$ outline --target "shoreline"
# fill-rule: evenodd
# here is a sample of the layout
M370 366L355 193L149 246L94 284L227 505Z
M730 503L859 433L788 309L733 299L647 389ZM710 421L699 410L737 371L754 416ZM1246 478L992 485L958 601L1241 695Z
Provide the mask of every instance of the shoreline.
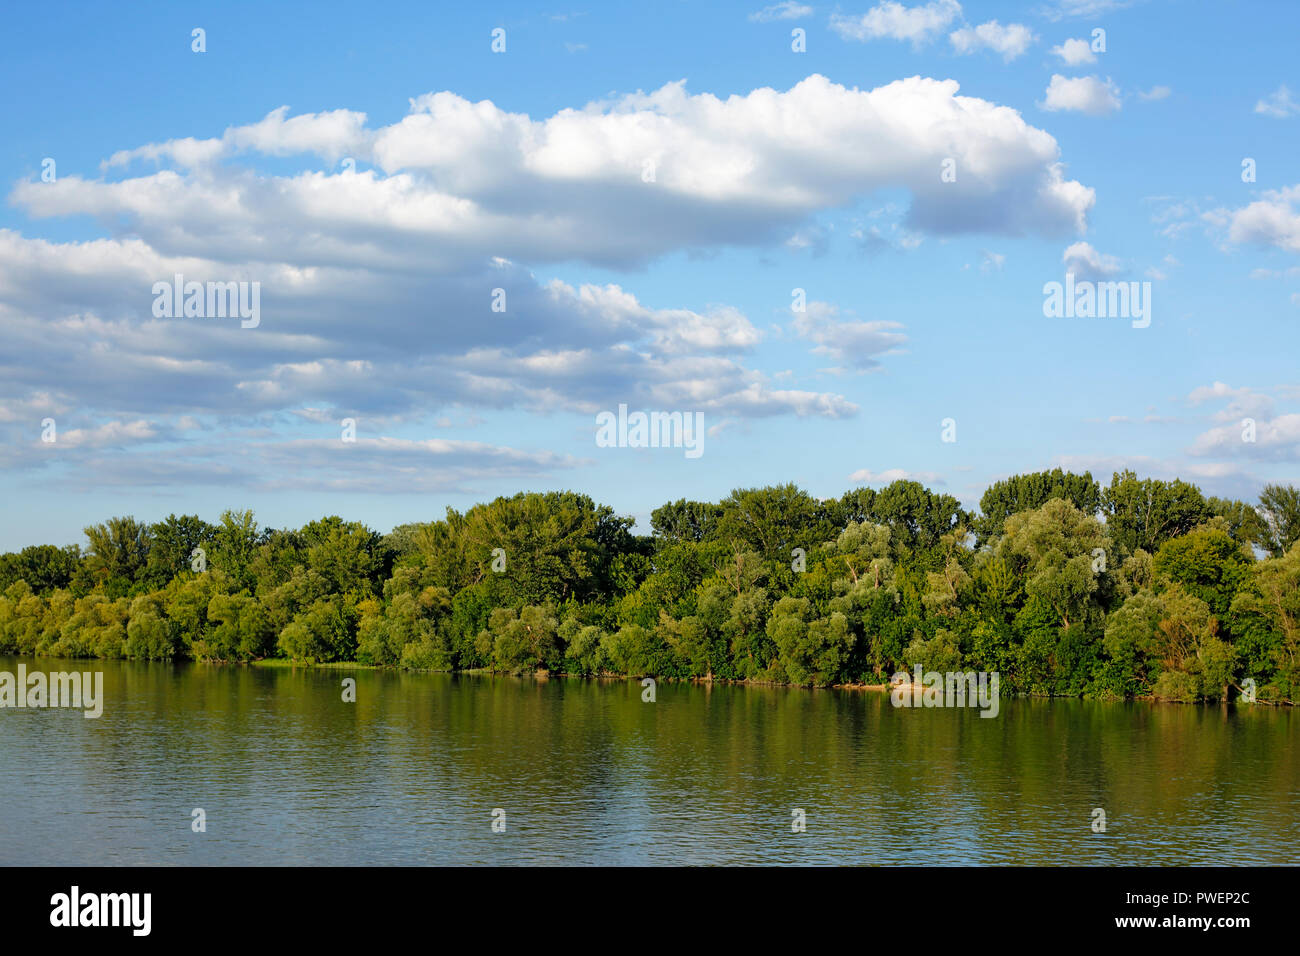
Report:
M246 661L187 660L177 659L150 661L122 658L67 658L24 655L3 655L21 661L107 662L142 664L191 664L220 667L251 667L268 669L359 670L405 674L438 674L525 678L541 681L557 678L604 681L640 682L648 677L659 683L757 687L815 691L832 690L875 693L890 693L890 683L840 683L820 686L777 682L696 677L684 678L647 675L593 674L576 674L542 669L531 672L513 673L482 668L456 670L412 669L347 661L321 662L295 661L283 658L268 658ZM1073 700L1117 703L1138 702L1150 704L1185 704L1220 707L1242 703L1239 698L1232 701L1183 701L1161 698L1149 694L1126 697L1090 697L1083 695L1043 695L1015 693L1006 696L1026 700ZM1296 706L1296 702L1257 699L1249 704L1283 708Z

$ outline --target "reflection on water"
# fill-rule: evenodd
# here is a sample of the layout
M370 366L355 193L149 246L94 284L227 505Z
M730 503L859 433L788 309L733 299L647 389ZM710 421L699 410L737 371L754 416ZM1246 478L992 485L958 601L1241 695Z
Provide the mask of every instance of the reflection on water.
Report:
M26 660L29 670L103 670L105 713L96 721L70 710L0 710L0 863L62 864L829 863L1224 864L1293 863L1300 838L1296 714L1290 709L1004 699L998 719L980 719L976 709L893 709L884 693L659 684L656 703L643 703L637 682L407 674L370 671ZM193 808L206 810L207 833L190 832ZM357 703L341 700L344 677L357 680ZM1092 832L1093 808L1106 810L1106 833ZM506 810L506 833L492 832L493 808ZM807 831L791 832L793 809L806 811ZM0 657L0 670L15 671L18 659Z

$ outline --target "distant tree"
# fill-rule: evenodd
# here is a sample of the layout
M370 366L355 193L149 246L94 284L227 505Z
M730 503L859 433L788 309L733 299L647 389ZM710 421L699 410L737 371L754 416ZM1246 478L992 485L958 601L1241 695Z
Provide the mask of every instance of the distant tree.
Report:
M995 483L986 490L980 500L981 517L974 524L981 544L1000 533L1010 515L1039 508L1049 500L1057 498L1068 500L1086 515L1096 515L1101 507L1102 497L1100 487L1089 472L1077 474L1057 469L1018 475Z
M56 589L68 587L77 571L81 561L80 548L74 545L61 548L51 545L36 545L23 548L21 552L0 555L0 592L5 590L16 581L25 581L36 594L47 594Z
M1206 604L1222 625L1226 625L1233 598L1249 577L1254 558L1245 552L1243 544L1234 540L1223 526L1203 525L1192 532L1166 541L1154 556L1154 570L1163 581L1179 584L1189 593Z
M1270 546L1267 524L1258 509L1240 500L1211 497L1206 502L1213 515L1223 519L1225 523L1225 530L1237 541L1250 546L1258 546L1267 550Z
M1234 598L1233 611L1241 619L1243 630L1251 631L1261 652L1257 657L1273 666L1273 675L1269 682L1270 696L1300 703L1300 543L1296 543L1285 555L1259 562L1253 567L1252 580Z
M1288 552L1293 544L1300 540L1300 489L1293 485L1270 484L1265 486L1260 497L1260 512L1267 529L1266 545L1276 558Z
M716 504L689 501L684 498L662 505L651 512L651 525L653 533L663 546L684 542L701 542L709 536L723 511L722 507Z
M632 534L633 520L576 492L520 493L380 533L333 515L295 529L260 531L251 511L226 511L214 526L192 515L170 516L147 528L129 516L87 527L88 550L39 546L0 556L0 653L232 661L279 655L302 662L352 661L414 669L493 669L825 684L876 680L916 662L930 669L996 669L1009 693L1114 697L1143 693L1179 701L1220 698L1250 677L1264 701L1295 702L1300 693L1300 492L1293 486L1268 485L1256 510L1237 500L1205 499L1193 485L1117 473L1103 492L1090 477L1056 470L1007 478L984 494L978 534L989 546L972 549L968 516L955 498L907 480L818 499L792 484L736 490L718 503L673 500L652 512L653 535ZM208 573L190 573L195 546L205 548ZM1277 556L1257 561L1261 544Z
M767 632L777 650L777 660L790 683L824 686L840 680L856 637L850 630L847 617L843 613L834 612L827 618L818 618L813 615L810 602L802 598L784 597L774 605L767 624Z
M249 570L258 547L264 540L258 532L258 525L251 510L235 511L227 508L221 515L213 536L213 552L210 556L210 564L226 573L240 587L254 587L256 582Z
M1111 485L1104 491L1102 503L1110 538L1123 554L1128 554L1140 548L1154 554L1165 541L1188 532L1213 515L1212 511L1198 488L1181 480L1165 481L1154 479L1141 480L1131 470L1114 474Z
M1033 511L1014 514L1009 517L995 552L1023 581L1026 595L1051 609L1060 626L1066 628L1083 619L1092 610L1100 585L1095 567L1095 550L1103 547L1104 531L1097 518L1083 512L1066 499L1053 499Z
M632 518L617 516L609 506L597 506L590 497L572 492L554 492L545 494L524 493L471 508L463 517L449 511L447 540L462 565L470 570L470 583L488 580L501 589L501 602L516 607L544 604L548 599L558 604L571 598L584 602L609 593L615 553L633 545Z
M873 499L873 520L889 526L895 544L903 547L927 549L938 545L942 537L968 521L969 516L965 513L957 499L949 495L933 493L918 482L907 480L898 480L880 490Z
M147 564L151 543L147 525L128 516L110 518L107 522L88 526L83 530L89 543L85 566L94 581L100 585L111 581L124 582L128 587Z
M788 562L791 551L797 547L808 548L819 543L838 529L820 525L823 514L817 500L792 483L778 486L734 490L721 504L722 513L713 524L712 535L721 540L737 543L745 550L756 552L768 561Z
M163 588L174 576L192 570L196 549L203 548L206 562L206 554L210 549L216 533L216 528L194 515L177 516L173 514L149 527L151 545L144 578L152 589Z

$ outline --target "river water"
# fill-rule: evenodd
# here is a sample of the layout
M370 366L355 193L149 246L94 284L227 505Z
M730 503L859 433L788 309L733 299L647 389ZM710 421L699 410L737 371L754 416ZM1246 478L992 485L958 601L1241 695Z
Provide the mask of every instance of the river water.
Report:
M660 683L650 703L637 682L409 674L381 671L28 659L28 671L103 671L103 716L87 720L79 710L0 709L0 864L833 864L1293 864L1300 855L1300 716L1290 709L1003 699L996 719L972 709L893 708L885 693ZM344 702L343 679L355 678L356 702ZM0 671L17 672L18 659L0 657Z

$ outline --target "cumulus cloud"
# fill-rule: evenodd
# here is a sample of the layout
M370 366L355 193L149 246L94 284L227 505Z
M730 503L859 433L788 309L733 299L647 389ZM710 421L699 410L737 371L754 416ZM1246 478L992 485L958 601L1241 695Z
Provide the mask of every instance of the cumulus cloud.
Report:
M1094 116L1106 115L1121 109L1119 89L1108 78L1104 81L1096 76L1068 78L1059 74L1053 74L1040 107L1048 111L1075 111Z
M128 224L150 246L164 252L250 260L274 257L300 266L367 265L450 272L489 255L536 263L580 259L604 266L632 266L680 248L766 242L822 209L838 207L879 188L904 188L913 194L908 225L936 235L981 231L1010 234L1082 231L1094 191L1063 177L1056 141L1009 108L958 94L958 83L914 77L868 91L848 89L815 74L785 92L763 89L725 99L687 93L682 83L538 120L442 92L415 98L409 116L389 126L355 134L354 123L313 124L293 133L295 120L273 117L222 136L223 150L257 148L277 156L313 141L332 162L344 130L357 160L378 168L327 174L312 169L285 176L259 175L247 169L163 170L115 182L62 177L55 183L20 182L10 198L33 217L85 215ZM963 172L957 183L941 184L932 172L947 157ZM148 147L162 156L174 151L167 143Z
M1226 225L1229 240L1234 243L1273 246L1289 252L1300 252L1300 184L1276 190L1265 191L1262 198L1236 210L1214 210L1204 215L1217 225Z
M1254 113L1275 118L1287 118L1300 112L1300 102L1295 99L1286 85L1280 85L1277 90L1256 102Z
M1093 281L1110 278L1123 272L1123 265L1116 257L1099 252L1085 240L1073 244L1065 249L1062 258L1066 271L1074 273L1077 278Z
M247 151L277 156L311 153L333 160L367 152L369 148L365 114L347 110L339 110L316 114L304 114L286 119L290 107L284 105L274 110L257 123L227 129L220 138L206 140L184 139L152 144L115 153L101 165L105 168L128 166L137 160L170 161L186 168L206 166L223 157Z
M1226 422L1239 419L1244 416L1268 418L1273 415L1274 403L1272 398L1246 387L1234 388L1222 382L1217 381L1210 386L1199 386L1188 395L1188 402L1194 406L1209 402L1227 400L1227 405L1214 415L1214 420Z
M794 314L793 329L798 336L814 343L813 353L828 358L840 367L849 367L861 371L877 368L880 364L876 357L903 346L907 341L900 322L888 321L841 320L839 307L829 303L813 301L806 304L805 311Z
M883 188L911 193L892 230L903 248L935 235L1049 236L1083 232L1094 191L1064 176L1057 142L1012 109L960 93L957 82L913 77L871 90L849 89L814 75L785 91L763 89L724 98L688 93L682 82L538 119L444 92L415 97L405 118L373 128L362 114L344 110L290 116L285 108L207 139L162 141L112 155L102 177L18 182L9 198L31 218L82 217L105 223L113 238L58 242L0 229L0 439L28 443L45 408L76 419L78 454L164 443L189 430L163 420L160 409L204 423L306 421L297 411L391 423L427 420L456 409L589 413L628 403L705 411L716 419L787 415L850 416L858 407L837 393L780 388L751 362L763 336L740 310L724 302L649 306L618 284L560 283L537 271L554 262L636 267L660 256L775 243L796 234L816 247L816 217ZM262 320L254 330L220 318L159 319L152 314L153 286L180 274L190 281L259 282ZM867 370L904 339L895 323L858 321L815 314L796 332L845 368ZM152 452L140 458L140 476L180 474L182 463ZM941 184L936 171L947 157L958 162L959 182ZM241 457L218 458L221 474L239 472ZM493 312L496 289L505 297L505 312Z
M1208 402L1222 403L1222 407L1210 417L1217 424L1197 436L1189 452L1194 456L1281 462L1300 462L1300 413L1276 414L1274 397L1248 387L1234 387L1217 381L1211 385L1195 388L1187 399L1194 407ZM1295 386L1274 390L1294 400Z
M1159 101L1167 98L1171 95L1172 91L1170 87L1162 85L1157 85L1146 91L1139 91L1137 95L1140 100L1145 101Z
M1036 39L1034 33L1026 25L1014 23L1003 26L996 19L973 27L967 26L950 33L950 41L957 54L969 54L985 49L998 53L1008 62L1024 54L1028 48Z
M1300 462L1300 413L1291 413L1268 420L1255 422L1253 432L1254 441L1245 440L1249 432L1243 423L1232 423L1211 428L1197 437L1190 451L1197 456L1229 456L1276 462Z
M858 17L835 13L831 18L830 26L845 39L862 41L883 38L909 41L918 45L931 39L961 16L961 7L957 0L936 0L910 8L893 0L886 0Z
M1091 43L1087 39L1071 38L1066 40L1060 45L1052 48L1051 52L1062 60L1066 65L1073 66L1095 63L1096 57L1091 48Z

